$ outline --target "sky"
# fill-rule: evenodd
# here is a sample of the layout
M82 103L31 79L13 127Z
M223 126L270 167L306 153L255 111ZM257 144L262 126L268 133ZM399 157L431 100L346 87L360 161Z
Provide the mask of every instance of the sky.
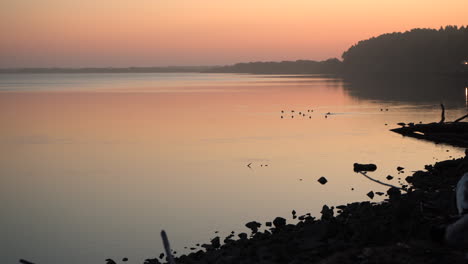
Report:
M468 25L468 0L380 0L327 0L180 0L0 0L0 68L21 67L115 67L148 66L209 65L223 65L251 61L274 61L303 59L320 60L334 57L341 58L342 53L358 41L385 33L409 30L413 28L436 28L447 25Z

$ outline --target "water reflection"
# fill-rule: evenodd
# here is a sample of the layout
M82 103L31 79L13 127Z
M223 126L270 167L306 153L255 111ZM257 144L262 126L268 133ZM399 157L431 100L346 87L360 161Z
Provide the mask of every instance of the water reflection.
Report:
M344 87L352 96L364 99L392 101L416 103L444 103L453 106L465 106L467 101L466 88L466 80L459 78L420 76L410 77L409 76L395 76L358 77L349 76L344 78Z
M72 82L67 75L55 75L54 84L48 84L34 76L28 78L41 84L29 89L36 92L0 92L0 161L2 216L0 220L0 244L0 263L14 263L20 258L31 259L38 263L66 263L70 258L77 263L101 263L105 257L128 257L138 263L162 251L158 230L165 229L171 233L171 242L177 251L212 238L213 231L245 231L244 224L249 221L269 221L278 216L288 216L293 208L299 213L319 213L323 204L339 204L367 199L368 190L381 191L385 189L352 172L352 164L358 162L378 164L377 178L398 173L395 168L402 165L410 171L420 169L437 158L461 157L465 152L441 146L402 137L387 130L398 122L425 122L438 120L441 108L424 105L418 102L449 100L460 103L460 109L448 111L449 118L462 116L457 111L466 111L462 87L419 81L349 80L318 78L279 78L230 75L223 79L216 75L212 79L207 75L194 84L193 75L182 75L171 82L170 76L146 75L75 76L77 85L61 87L65 81ZM285 118L292 111L307 113L308 117ZM323 175L330 181L325 185L318 184L317 179ZM438 93L433 86L451 88ZM0 82L0 87L16 87Z
M467 110L468 108L468 87L465 87L465 95L466 101L465 99L466 105Z

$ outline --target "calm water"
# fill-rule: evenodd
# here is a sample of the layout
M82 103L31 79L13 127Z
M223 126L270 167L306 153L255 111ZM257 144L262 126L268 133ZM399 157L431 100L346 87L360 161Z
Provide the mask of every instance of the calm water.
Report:
M463 150L402 137L387 130L399 122L431 122L440 120L439 102L444 102L447 108L447 119L452 120L466 113L466 98L464 85L441 82L405 82L398 80L344 80L320 77L183 74L47 74L41 75L0 75L0 211L0 263L14 263L23 258L39 263L105 263L103 259L129 257L129 263L142 263L145 258L156 257L163 251L159 233L162 228L166 230L173 246L179 252L186 252L183 247L208 242L219 229L221 237L232 231L247 231L243 225L250 220L268 221L277 216L290 217L291 210L318 215L323 204L340 204L352 201L368 200L366 192L386 190L352 171L353 162L376 163L379 169L370 175L382 180L390 174L400 178L437 160L463 156ZM323 175L330 181L323 186L316 181ZM404 175L397 175L396 166L406 167ZM307 115L300 117L299 110Z

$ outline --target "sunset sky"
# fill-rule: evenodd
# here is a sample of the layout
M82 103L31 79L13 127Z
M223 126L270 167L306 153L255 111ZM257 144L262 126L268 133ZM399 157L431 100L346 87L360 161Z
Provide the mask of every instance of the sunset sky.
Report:
M390 0L379 1L371 0L332 0L328 1L302 0L114 0L2 0L0 4L0 67L82 67L91 66L106 67L188 65L222 65L245 61L271 61L305 59L320 60L332 57L341 57L342 52L357 41L384 33L407 30L419 27L437 28L447 25L468 25L468 1L464 0Z

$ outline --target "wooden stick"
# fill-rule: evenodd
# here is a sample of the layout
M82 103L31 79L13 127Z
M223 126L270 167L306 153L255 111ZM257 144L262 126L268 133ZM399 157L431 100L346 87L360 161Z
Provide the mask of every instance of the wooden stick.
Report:
M442 110L441 115L441 121L438 123L444 123L445 119L445 109L443 104L441 103L440 105Z
M175 264L174 258L173 257L171 253L171 251L170 244L166 233L163 229L161 232L161 236L163 241L163 243L169 264Z
M370 180L386 186L396 188L400 190L402 190L406 192L407 192L407 189L402 187L398 187L393 185L382 182L378 180L372 178L365 173L366 172L359 171L360 175L361 174Z
M456 123L468 117L468 113L467 115L465 115L455 120L454 123Z

